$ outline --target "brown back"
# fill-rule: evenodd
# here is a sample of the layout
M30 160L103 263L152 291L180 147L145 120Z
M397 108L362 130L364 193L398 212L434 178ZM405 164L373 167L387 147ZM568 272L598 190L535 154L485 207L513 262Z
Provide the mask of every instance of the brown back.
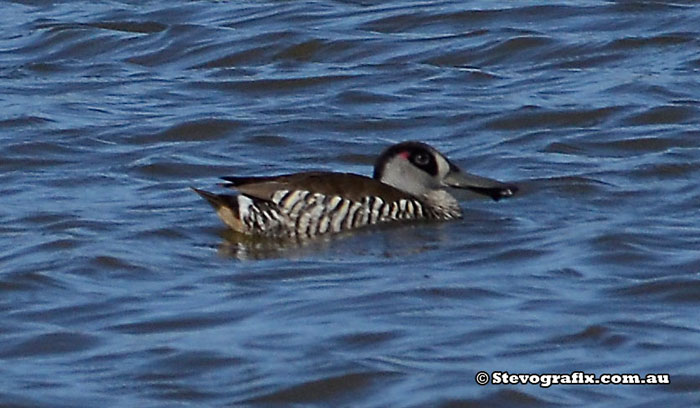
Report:
M269 201L277 191L284 190L292 191L303 190L330 196L339 196L352 201L359 201L368 196L379 196L386 202L391 202L403 199L416 199L411 195L372 178L350 173L320 172L304 172L268 177L221 177L225 180L230 182L223 186L239 190L242 194Z

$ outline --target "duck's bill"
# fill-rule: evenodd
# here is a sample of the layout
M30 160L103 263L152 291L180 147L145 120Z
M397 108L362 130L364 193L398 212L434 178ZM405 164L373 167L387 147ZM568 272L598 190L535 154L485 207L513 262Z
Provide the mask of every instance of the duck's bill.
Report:
M456 188L467 189L480 194L488 196L497 201L501 199L510 197L518 191L518 187L512 184L505 183L492 179L467 173L455 168L453 168L443 181L445 185Z

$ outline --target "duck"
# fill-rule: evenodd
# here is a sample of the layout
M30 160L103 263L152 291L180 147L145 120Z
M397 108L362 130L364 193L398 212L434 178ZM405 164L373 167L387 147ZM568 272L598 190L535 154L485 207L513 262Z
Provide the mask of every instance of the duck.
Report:
M273 237L310 237L341 232L385 223L427 220L447 221L461 218L463 213L458 201L447 189L453 188L469 190L489 197L495 201L513 196L519 188L515 185L464 172L434 147L420 141L407 141L388 146L376 159L372 177L352 173L312 171L271 176L249 177L226 176L221 186L237 190L239 194L218 194L191 187L212 206L223 223L233 230L245 234Z

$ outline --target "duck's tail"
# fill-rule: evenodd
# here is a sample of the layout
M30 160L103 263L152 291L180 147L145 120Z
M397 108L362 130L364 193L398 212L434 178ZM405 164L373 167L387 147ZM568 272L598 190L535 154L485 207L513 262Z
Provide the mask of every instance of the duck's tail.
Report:
M238 196L216 194L192 187L190 188L207 201L215 210L223 222L231 228L240 232L246 232L246 229L243 224L240 217Z

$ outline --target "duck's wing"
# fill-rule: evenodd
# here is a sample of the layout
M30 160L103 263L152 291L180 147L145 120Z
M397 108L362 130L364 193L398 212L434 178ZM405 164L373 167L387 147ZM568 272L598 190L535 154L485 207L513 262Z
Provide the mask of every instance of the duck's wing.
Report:
M312 194L318 194L330 197L336 196L345 199L357 202L361 201L368 197L379 197L386 202L392 202L404 199L415 199L411 195L379 181L368 177L350 173L320 172L306 172L266 177L221 177L227 181L223 186L236 189L244 195L268 201L272 201L276 194L290 193L296 191L306 191Z

